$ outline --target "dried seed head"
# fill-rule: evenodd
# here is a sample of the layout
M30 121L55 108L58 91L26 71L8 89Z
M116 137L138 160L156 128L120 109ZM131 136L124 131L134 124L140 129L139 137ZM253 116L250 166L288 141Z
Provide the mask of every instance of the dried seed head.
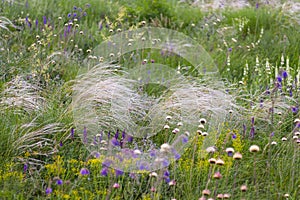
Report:
M206 119L202 118L198 121L202 124L206 124L207 123Z
M276 141L272 141L271 144L272 145L277 145L277 142Z
M164 127L164 129L169 129L170 127L170 126L166 124Z
M283 141L287 141L287 138L286 137L282 137L281 141L282 140Z
M200 135L205 136L209 135L208 134L207 132L204 132Z
M217 197L217 199L223 199L224 197L224 195L222 194L218 194Z
M215 175L214 173L213 178L217 179L221 179L222 177L221 173L218 171L219 172L215 172Z
M223 166L225 163L222 159L217 159L216 162L217 165Z

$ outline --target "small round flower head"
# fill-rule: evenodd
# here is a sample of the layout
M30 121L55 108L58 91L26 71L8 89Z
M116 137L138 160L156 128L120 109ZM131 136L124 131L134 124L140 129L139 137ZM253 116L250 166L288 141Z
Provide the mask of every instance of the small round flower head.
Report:
M80 170L80 174L84 176L85 175L89 175L90 173L88 169L87 168L83 168Z
M179 133L180 130L177 128L176 128L171 132L175 134Z
M249 151L252 152L257 152L261 149L256 145L252 145L251 147L250 145Z
M238 152L237 152L233 155L233 159L238 160L242 159L242 154Z
M223 166L225 163L222 159L217 159L216 162L217 165Z
M136 155L141 155L141 151L137 149L135 149L133 153Z
M300 123L300 119L298 118L297 117L294 121L294 123Z
M216 159L215 158L211 158L208 160L210 164L215 164L216 163Z
M120 186L118 183L114 183L113 188L118 189Z
M169 144L165 143L161 145L160 152L168 152L171 148L171 146Z
M205 200L207 199L203 196L198 199L199 200Z
M223 195L224 200L225 199L229 199L231 195L227 193Z
M244 192L248 190L246 189L248 189L246 185L242 185L240 188L241 191Z
M227 111L231 114L233 113L233 110L231 110Z
M272 145L277 145L277 142L276 141L272 141L271 144Z
M142 21L141 24L144 25L146 24L146 21Z
M186 130L184 134L187 136L190 136L190 133L187 131Z
M285 195L284 193L284 196L285 198L289 198L290 195L286 193Z
M277 112L278 115L282 115L282 112Z
M177 125L178 126L183 126L183 123L182 122L178 122Z
M232 156L234 152L234 149L230 147L228 149L227 147L225 151L227 152L228 156Z
M202 195L209 196L211 194L210 190L206 189L205 188L202 192Z
M282 140L283 141L287 141L287 138L286 137L282 137L281 141Z
M109 55L110 57L114 57L115 56L114 53L110 53Z
M204 129L204 125L202 124L201 124L197 127L200 129Z
M300 144L300 139L297 139L296 142L298 144Z
M202 118L198 121L202 124L206 124L207 122L205 118Z
M296 136L300 136L300 132L298 131L293 134Z
M170 126L166 124L164 127L164 129L170 129Z
M171 180L168 184L170 185L168 186L172 186L176 185L176 181L175 180Z
M224 195L222 194L218 194L217 197L217 199L223 199L224 197Z
M215 174L213 176L213 178L217 179L221 179L222 177L221 173L219 171L215 172Z
M87 49L86 51L87 53L91 53L91 49Z
M211 146L211 147L206 148L206 151L209 153L214 153L216 151L215 147Z
M201 130L197 130L198 135L202 135L202 131Z
M151 177L157 177L159 175L155 172L152 172L148 175Z
M51 194L53 190L51 189L53 188L48 187L46 190L46 195L47 195Z
M210 199L206 199L209 200L215 200L212 198L208 198Z
M201 135L205 137L206 136L209 134L207 132L203 132Z
M57 185L62 185L63 183L64 182L60 179L57 179L56 182Z
M299 139L298 138L298 136L294 135L293 138L295 140Z
M172 118L172 117L168 115L167 117L166 115L166 120L171 120Z

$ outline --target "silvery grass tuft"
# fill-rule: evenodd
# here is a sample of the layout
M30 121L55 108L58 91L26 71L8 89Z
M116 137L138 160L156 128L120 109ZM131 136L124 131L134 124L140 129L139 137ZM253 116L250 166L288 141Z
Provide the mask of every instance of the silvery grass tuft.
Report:
M20 76L17 76L5 85L6 87L2 93L1 92L1 96L0 105L2 109L14 109L16 113L20 112L25 111L28 113L30 113L43 109L45 105L45 98L41 97L39 93L41 92L41 88L35 84L31 83L24 78Z
M12 148L15 152L14 154L17 159L22 162L26 163L35 167L41 166L45 164L43 157L47 157L53 154L57 153L58 149L57 148L57 143L54 139L55 135L59 133L65 132L64 128L63 128L62 124L57 123L53 123L44 125L39 124L32 121L31 123L25 124L21 126L19 131L12 134L18 134L23 135L16 139L12 144ZM27 154L27 158L22 156Z
M140 90L141 83L139 79L133 79L124 71L118 66L105 63L101 63L78 77L73 89L73 101L72 105L74 114L75 124L79 132L83 131L82 141L90 151L99 151L103 153L101 149L105 149L106 153L115 153L112 149L103 148L103 141L97 141L97 135L101 132L101 140L106 140L106 143L110 144L109 139L114 136L107 133L115 134L115 132L124 130L128 134L138 139L149 138L161 133L166 123L166 116L173 116L170 125L175 127L181 121L180 132L189 131L194 136L198 128L200 118L205 117L209 121L207 130L210 134L206 138L203 148L214 145L220 125L224 121L229 110L233 104L233 99L223 89L223 84L215 81L212 84L195 81L191 81L184 77L177 77L168 81L174 83L164 89L159 97L154 97ZM170 148L179 153L183 150L183 146L179 141L181 134L171 134L167 136ZM134 147L144 152L150 151L153 146L141 147ZM145 156L143 162L151 161L149 157ZM147 166L157 167L158 165L152 165L148 162ZM113 148L117 145L108 145L108 148Z

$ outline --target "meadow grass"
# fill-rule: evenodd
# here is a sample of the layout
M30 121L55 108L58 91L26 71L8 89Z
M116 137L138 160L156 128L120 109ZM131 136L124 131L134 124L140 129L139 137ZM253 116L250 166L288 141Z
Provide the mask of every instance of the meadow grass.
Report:
M203 10L186 2L160 0L106 1L102 0L50 1L4 1L0 5L0 156L0 199L196 199L299 199L300 191L300 122L299 111L300 49L300 27L297 13L292 15L280 6L274 7L260 2L259 6L246 7L238 10L233 9ZM142 27L155 27L172 29L188 36L198 43L209 53L220 73L218 81L207 79L195 70L196 66L168 50L138 49L121 56L119 60L112 60L117 55L112 55L109 62L93 52L96 47L116 33ZM85 128L102 127L98 134L86 139L93 141L98 136L102 146L113 153L112 140L117 149L122 145L134 149L133 156L139 156L141 152L158 147L160 154L176 155L176 159L153 171L145 167L138 171L123 171L111 167L107 158L92 146L89 151L85 142ZM137 89L121 75L138 66L151 62L165 64L189 81L179 83L173 82L169 88L155 83L147 83ZM116 132L119 126L142 127L151 125L158 134L150 138L139 138L133 141L127 133ZM97 107L100 123L89 120L94 113L86 112L74 116L74 100L78 100L87 111L91 105ZM189 146L179 155L171 151L166 141L180 141L189 140ZM82 79L88 86L76 90L79 72L91 68L92 78ZM176 115L179 105L190 112L184 114L185 120ZM126 111L125 101L132 102L133 107L130 113ZM74 99L74 93L78 92L86 95ZM109 108L114 102L117 106L113 112ZM142 145L144 149L138 149L137 145ZM89 123L90 127L84 127L85 123ZM182 130L192 130L188 134ZM104 136L100 131L109 134Z

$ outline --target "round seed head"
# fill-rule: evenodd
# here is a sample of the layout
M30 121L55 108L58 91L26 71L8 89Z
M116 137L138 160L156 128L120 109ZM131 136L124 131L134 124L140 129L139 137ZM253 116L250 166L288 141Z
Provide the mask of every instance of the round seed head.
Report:
M256 145L252 145L251 147L250 145L249 151L252 152L257 152L261 149Z
M233 159L238 160L242 159L242 154L238 152L237 152L233 155Z

